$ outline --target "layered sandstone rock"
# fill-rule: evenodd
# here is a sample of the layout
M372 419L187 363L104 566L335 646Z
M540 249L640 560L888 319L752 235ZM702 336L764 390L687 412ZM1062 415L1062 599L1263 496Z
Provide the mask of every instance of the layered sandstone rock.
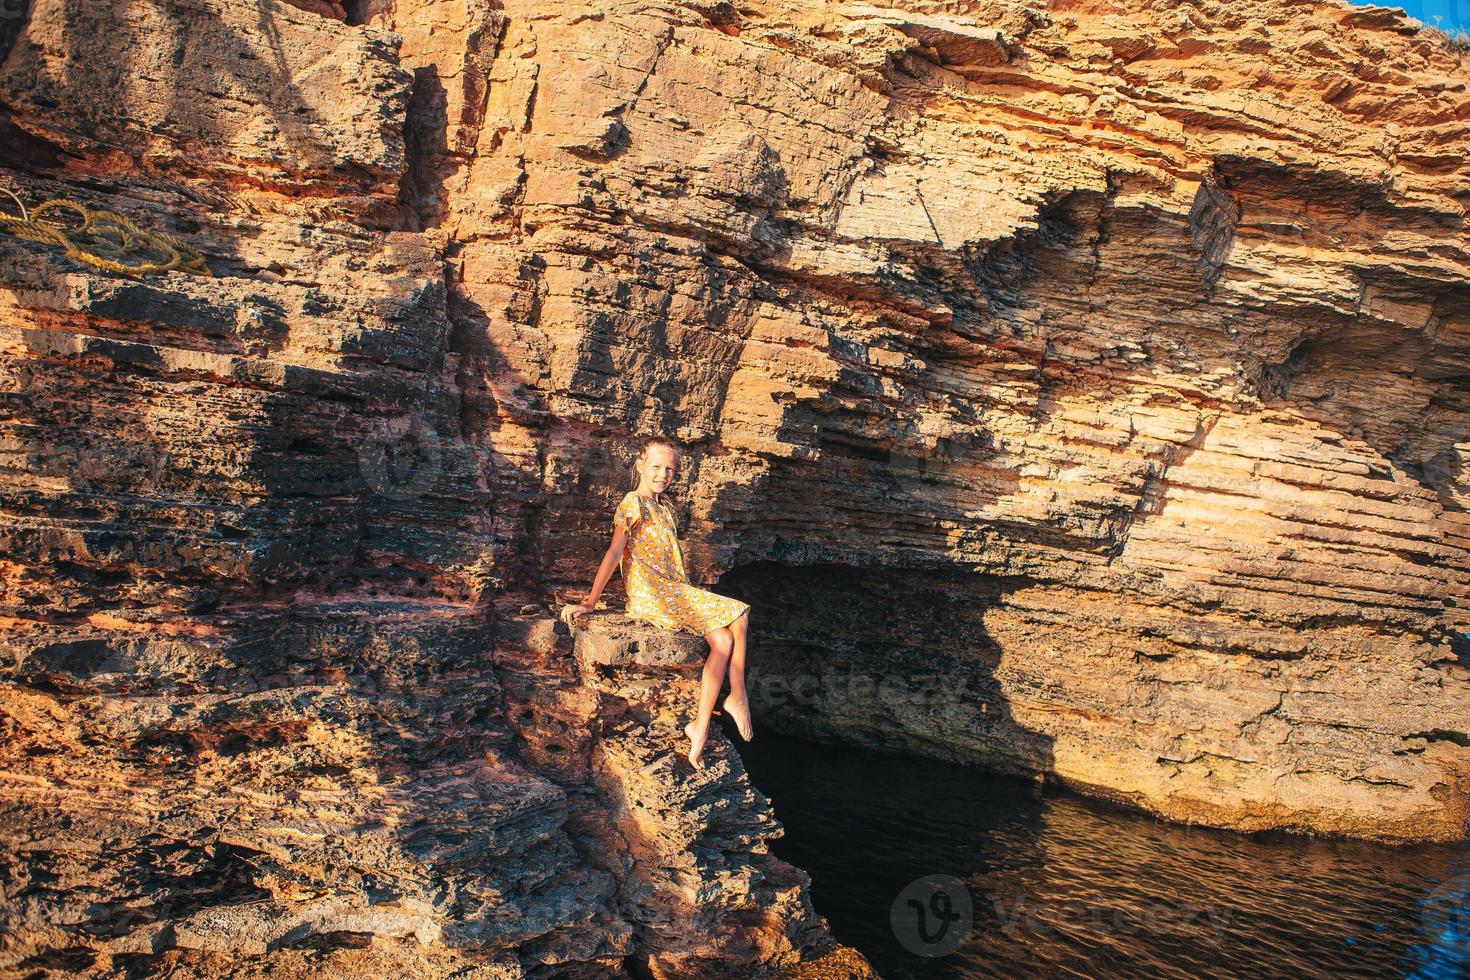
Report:
M110 276L45 246L0 235L0 323L6 376L3 683L3 971L465 977L764 974L842 956L809 901L806 876L766 852L780 825L717 733L718 766L694 778L666 711L693 698L689 641L662 664L582 670L545 606L529 604L517 513L534 503L534 473L469 410L458 377L468 320L445 258L457 245L432 224L436 94L402 36L278 4L75 4L37 3L8 42L0 86L9 183L31 203L57 197L115 211L201 244L215 275ZM481 93L499 22L481 9L480 42L460 37L465 89Z
M831 947L797 872L764 853L778 825L720 737L715 773L680 771L677 713L693 704L689 657L625 639L556 637L545 606L557 586L591 580L626 473L626 436L657 428L686 442L686 550L701 579L750 600L757 725L1039 774L1186 821L1403 839L1460 839L1470 812L1470 664L1466 664L1470 333L1465 224L1467 69L1456 52L1389 9L1284 0L1219 3L607 3L30 0L0 19L0 176L29 202L61 196L182 236L216 273L127 279L0 235L4 476L4 956L29 970L172 965L183 975L259 971L679 976L808 960Z
M949 702L765 702L771 723L812 734L1044 773L1170 817L1240 828L1282 827L1393 839L1461 839L1470 810L1465 652L1467 395L1466 70L1457 53L1388 10L1273 2L1127 9L1109 5L907 4L901 11L861 4L617 6L547 17L509 3L477 155L453 173L446 227L461 240L463 287L484 313L489 349L468 359L486 380L483 410L555 433L542 439L548 506L576 535L539 521L527 527L554 579L588 578L605 523L604 432L660 427L690 444L688 544L699 565L754 601L755 665L768 679L893 678L899 690L935 667L972 695Z

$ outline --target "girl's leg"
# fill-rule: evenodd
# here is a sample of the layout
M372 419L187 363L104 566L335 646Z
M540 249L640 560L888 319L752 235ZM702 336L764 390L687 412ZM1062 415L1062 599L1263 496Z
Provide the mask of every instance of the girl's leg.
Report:
M735 721L741 737L748 742L752 737L752 722L745 680L746 668L746 644L749 610L728 627L733 637L733 649L728 671L730 693L722 704Z
M703 669L700 695L695 721L685 726L685 731L692 743L688 758L694 768L704 768L700 758L707 737L714 705L718 697L731 655L734 639L728 627L722 627L704 635L711 648Z

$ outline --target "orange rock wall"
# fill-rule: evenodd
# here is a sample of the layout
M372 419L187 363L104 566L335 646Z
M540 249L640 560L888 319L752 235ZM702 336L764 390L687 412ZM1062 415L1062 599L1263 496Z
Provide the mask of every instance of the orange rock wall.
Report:
M559 588L585 589L605 544L632 434L660 430L683 441L685 550L700 579L752 599L753 680L863 676L914 694L937 676L950 697L761 698L756 724L1035 774L1186 821L1397 839L1462 839L1470 809L1466 580L1470 325L1465 223L1467 67L1443 39L1384 8L1276 0L1229 3L612 3L28 0L0 19L0 178L30 203L62 197L176 234L203 253L215 275L119 276L0 234L3 487L0 796L11 964L136 962L208 975L328 957L342 973L413 961L429 976L492 962L507 975L610 975L630 963L674 977L716 964L771 968L827 950L798 873L762 853L776 827L734 765L711 792L756 816L740 837L682 796L668 664L607 676L553 637L548 605ZM711 881L751 930L681 943L698 913L680 889ZM754 870L731 878L713 861L660 871L681 833ZM662 829L619 858L614 825L656 798Z

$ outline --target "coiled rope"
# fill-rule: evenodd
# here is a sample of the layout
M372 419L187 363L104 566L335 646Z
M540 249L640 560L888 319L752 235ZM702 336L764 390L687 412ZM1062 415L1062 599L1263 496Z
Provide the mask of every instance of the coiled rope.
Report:
M68 256L108 271L136 275L174 270L204 276L213 275L200 253L177 238L164 232L144 230L121 214L87 208L69 199L54 197L28 210L20 198L8 189L0 187L0 192L10 197L20 209L20 218L0 211L0 230L22 239L58 247ZM45 220L43 216L58 216L72 211L81 218L79 225L65 223L61 220Z

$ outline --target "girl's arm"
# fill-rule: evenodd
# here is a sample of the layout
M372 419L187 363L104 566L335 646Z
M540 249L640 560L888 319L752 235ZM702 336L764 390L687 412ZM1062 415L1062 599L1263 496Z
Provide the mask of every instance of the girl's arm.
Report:
M563 610L561 618L566 621L571 617L594 610L601 593L613 574L618 569L627 539L627 531L621 526L615 525L611 542L599 566L591 589L584 602L566 606Z

